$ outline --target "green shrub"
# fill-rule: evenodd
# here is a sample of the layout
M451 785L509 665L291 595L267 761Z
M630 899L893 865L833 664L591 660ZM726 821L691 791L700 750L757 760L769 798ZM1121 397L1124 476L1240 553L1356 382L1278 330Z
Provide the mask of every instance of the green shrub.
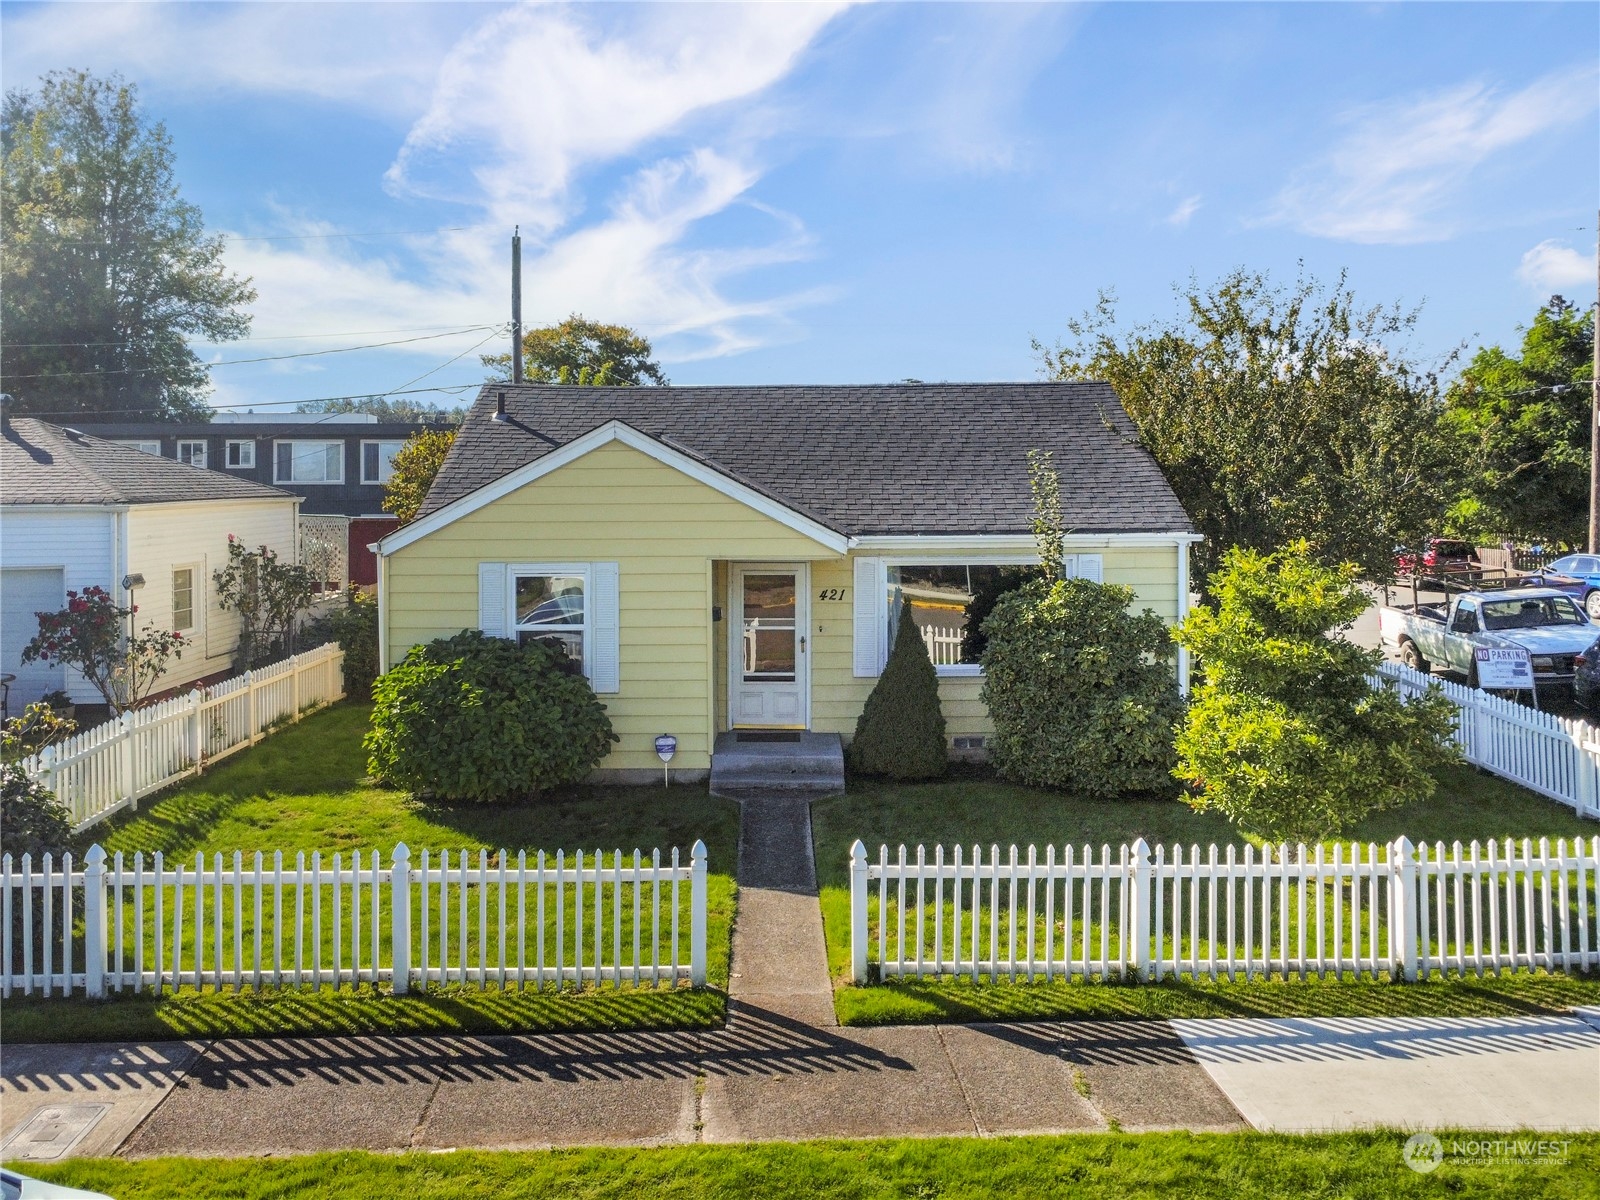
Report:
M948 765L945 728L938 692L937 674L913 618L911 604L902 604L891 653L881 676L867 699L848 750L848 761L853 771L899 779L926 779L944 775Z
M18 864L25 853L31 855L35 868L39 865L41 855L47 852L57 856L71 847L72 825L69 810L42 784L28 776L18 763L7 762L0 766L0 847Z
M343 667L346 693L353 698L364 699L370 697L372 684L377 674L378 650L378 607L374 597L364 594L352 587L347 593L345 607L315 620L308 627L304 645L315 646L331 641L337 642L344 653Z
M484 802L516 801L583 780L617 740L606 712L583 677L562 654L537 644L523 645L466 630L456 636L413 647L404 660L374 682L371 727L364 740L372 775L384 782L439 799Z
M1204 670L1178 741L1179 775L1193 786L1192 807L1218 809L1246 831L1277 841L1314 842L1337 834L1367 814L1430 796L1435 788L1434 768L1457 757L1449 739L1455 706L1436 689L1407 703L1392 688L1368 682L1382 656L1331 634L1367 608L1354 564L1332 569L1312 561L1306 542L1295 542L1270 555L1233 547L1209 583L1216 607L1196 606L1177 633L1178 641L1198 656Z
M1175 725L1183 710L1171 661L1171 638L1163 621L1152 612L1129 613L1135 592L1129 587L1070 579L1032 581L999 599L982 629L988 640L982 659L984 681L981 695L996 728L987 743L991 761L1001 776L1018 782L1105 797L1172 789Z

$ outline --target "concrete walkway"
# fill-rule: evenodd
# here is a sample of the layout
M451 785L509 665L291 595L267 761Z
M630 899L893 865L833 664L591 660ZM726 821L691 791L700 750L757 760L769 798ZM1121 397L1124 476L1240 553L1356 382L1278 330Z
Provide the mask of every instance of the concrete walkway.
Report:
M805 800L771 796L745 802L728 1023L717 1031L548 1036L341 1038L7 1047L0 1068L0 1157L24 1163L78 1155L246 1155L360 1149L649 1145L834 1137L976 1135L1106 1130L1332 1129L1363 1126L1600 1129L1600 1031L1579 1017L1443 1020L1079 1022L841 1029L835 1025Z

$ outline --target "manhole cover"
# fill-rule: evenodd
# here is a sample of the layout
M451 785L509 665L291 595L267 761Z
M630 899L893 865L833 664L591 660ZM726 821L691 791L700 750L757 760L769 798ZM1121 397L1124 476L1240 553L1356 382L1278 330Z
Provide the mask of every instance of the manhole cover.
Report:
M36 1110L21 1127L17 1129L0 1150L5 1158L21 1160L53 1160L63 1157L84 1137L112 1106L108 1104L67 1104L45 1106Z

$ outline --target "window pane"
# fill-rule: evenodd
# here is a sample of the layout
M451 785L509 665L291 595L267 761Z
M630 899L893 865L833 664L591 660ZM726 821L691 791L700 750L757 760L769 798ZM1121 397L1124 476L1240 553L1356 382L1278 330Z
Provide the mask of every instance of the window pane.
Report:
M184 568L173 571L173 629L180 631L187 630L193 627L193 569Z
M327 481L338 481L342 479L342 453L343 447L341 443L327 443L323 446L325 459L323 479Z
M579 577L545 576L517 576L515 598L518 628L582 625L585 618L584 608L583 579Z
M276 479L281 482L292 481L293 477L293 447L291 443L275 443L275 454L276 458L275 473Z
M890 566L888 573L890 638L898 627L900 604L911 604L913 619L931 659L936 666L978 665L986 642L980 626L1001 596L1015 589L1038 573L1036 568L1025 566L960 565L920 566Z
M789 618L792 622L796 614L796 576L792 573L780 574L748 574L744 576L744 614L747 619Z
M378 444L368 443L362 445L363 473L363 481L372 482L378 481L379 469L379 449Z

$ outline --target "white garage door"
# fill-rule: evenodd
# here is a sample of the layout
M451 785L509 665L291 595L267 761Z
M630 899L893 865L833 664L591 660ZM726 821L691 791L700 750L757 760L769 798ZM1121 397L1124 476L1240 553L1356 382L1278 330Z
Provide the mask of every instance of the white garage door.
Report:
M35 612L60 610L65 604L63 571L56 569L7 569L0 572L0 671L18 676L10 685L7 708L14 716L28 703L38 700L44 693L63 687L64 672L62 667L36 662L24 665L20 661L23 649L39 631Z

